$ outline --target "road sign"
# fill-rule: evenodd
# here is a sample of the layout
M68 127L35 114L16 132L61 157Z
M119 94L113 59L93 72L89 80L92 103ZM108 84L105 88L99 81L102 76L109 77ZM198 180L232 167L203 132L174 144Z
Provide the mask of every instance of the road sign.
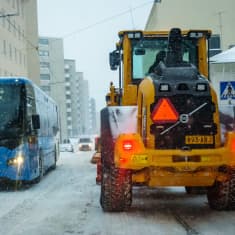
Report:
M224 82L220 82L220 100L228 100L230 102L233 100L235 100L235 81L222 81Z

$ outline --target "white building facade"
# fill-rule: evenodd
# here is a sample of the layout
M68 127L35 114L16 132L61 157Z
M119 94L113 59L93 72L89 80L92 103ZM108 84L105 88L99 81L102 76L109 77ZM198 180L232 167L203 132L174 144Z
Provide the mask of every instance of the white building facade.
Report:
M234 30L233 22L235 22L235 16L234 12L235 6L235 0L225 0L221 1L217 0L173 0L155 0L148 20L146 26L146 30L168 30L173 27L178 27L185 30L190 29L208 29L212 30L211 49L210 54L211 56L229 48L233 45L235 45L235 41Z
M1 52L0 61L0 76L23 76L27 77L32 80L38 85L40 84L39 73L40 75L39 68L38 43L38 34L37 11L37 0L0 0L0 54Z

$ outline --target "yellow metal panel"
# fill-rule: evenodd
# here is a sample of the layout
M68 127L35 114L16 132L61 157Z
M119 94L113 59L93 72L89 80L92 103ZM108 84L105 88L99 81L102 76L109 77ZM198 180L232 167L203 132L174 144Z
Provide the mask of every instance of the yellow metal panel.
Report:
M161 150L145 148L140 136L141 135L135 134L123 134L119 136L115 145L115 162L118 167L133 169L141 169L152 166L159 167L172 167L179 170L180 168L183 173L187 168L194 170L201 167L208 167L231 166L235 166L235 152L234 148L235 142L235 132L229 132L227 136L227 141L225 146L223 147L212 149L204 149L182 150L181 149ZM130 151L125 151L120 147L124 139L132 140L134 141L136 148L134 148ZM125 159L125 164L120 161L120 159Z

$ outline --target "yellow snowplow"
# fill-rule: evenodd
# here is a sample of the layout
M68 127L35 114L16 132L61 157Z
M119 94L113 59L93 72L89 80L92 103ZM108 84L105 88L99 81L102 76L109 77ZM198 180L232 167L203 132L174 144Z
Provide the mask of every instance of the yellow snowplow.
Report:
M138 31L119 31L119 41L116 45L116 50L110 53L110 66L112 70L119 69L119 87L115 88L111 82L110 91L106 96L107 107L101 110L101 134L100 138L101 148L101 187L100 202L104 211L123 211L128 210L132 202L132 186L136 184L145 185L150 187L165 186L184 186L188 192L194 189L206 188L208 201L211 208L218 210L235 209L235 132L227 131L225 141L221 141L221 130L217 96L209 80L208 63L208 41L211 34L210 30L188 30L182 31L178 28L174 28L169 31L152 32Z

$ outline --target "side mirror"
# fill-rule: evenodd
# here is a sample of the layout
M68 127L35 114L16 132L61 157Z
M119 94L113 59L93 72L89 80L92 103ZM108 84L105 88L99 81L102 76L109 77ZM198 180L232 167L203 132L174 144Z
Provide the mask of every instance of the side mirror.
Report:
M118 67L120 63L120 51L114 50L116 51L111 52L109 55L109 61L111 70L117 70Z
M32 117L32 125L34 130L39 129L40 129L40 116L37 114L33 114Z

